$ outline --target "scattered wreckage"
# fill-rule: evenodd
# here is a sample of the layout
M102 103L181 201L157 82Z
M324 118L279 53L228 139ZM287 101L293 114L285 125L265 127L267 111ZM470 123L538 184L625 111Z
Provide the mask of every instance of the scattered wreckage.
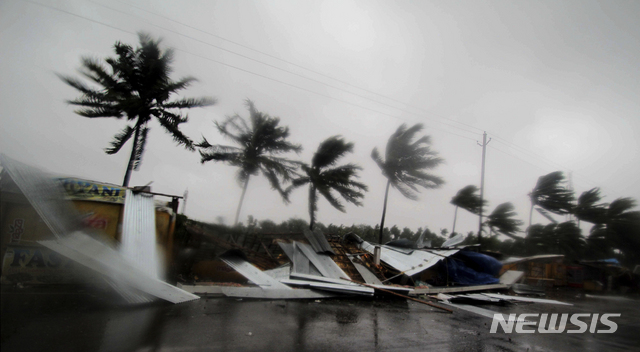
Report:
M421 238L414 242L403 239L376 246L352 233L343 236L325 235L319 229L283 234L242 233L226 227L202 224L187 226L188 235L178 244L186 255L177 255L172 264L182 279L176 287L164 281L161 254L157 252L157 238L153 195L149 190L123 189L122 234L117 247L79 224L79 215L64 195L59 183L37 169L2 156L0 161L11 185L13 192L30 205L47 226L49 233L32 242L96 272L130 304L146 303L159 298L175 304L197 299L204 294L240 298L269 299L319 299L343 296L370 297L377 295L396 295L451 312L449 308L439 306L425 300L430 299L459 307L467 307L469 302L498 302L523 301L521 297L501 295L489 291L513 289L517 293L539 293L535 287L521 284L526 272L517 270L504 270L503 263L490 256L477 252L476 246L462 246L463 236L454 236L438 248L433 248ZM517 268L518 263L528 262L527 257L507 262ZM530 302L551 303L547 300L525 298Z

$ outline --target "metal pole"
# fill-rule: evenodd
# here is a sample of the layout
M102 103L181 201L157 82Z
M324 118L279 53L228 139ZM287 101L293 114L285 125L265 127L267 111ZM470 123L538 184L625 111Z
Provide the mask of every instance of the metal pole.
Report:
M188 194L188 190L187 188L183 194L183 205L182 214L184 215L186 210L187 198Z
M482 156L481 179L480 196L481 202L479 212L479 221L478 238L478 242L481 247L482 237L482 221L483 209L484 197L483 199L484 193L484 184L485 164L486 146L491 140L487 141L487 135L486 130L483 135L483 143L479 146L482 146Z

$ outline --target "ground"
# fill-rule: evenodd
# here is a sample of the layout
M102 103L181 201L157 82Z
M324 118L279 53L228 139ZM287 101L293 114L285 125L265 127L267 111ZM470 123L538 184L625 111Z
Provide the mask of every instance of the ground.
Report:
M3 352L14 351L298 351L428 351L627 351L637 349L640 343L640 301L631 299L607 300L588 298L573 292L562 296L575 306L555 306L543 304L524 304L485 308L507 313L570 313L577 312L600 313L621 313L622 317L614 319L619 329L613 334L507 334L502 332L490 334L491 319L479 315L456 309L450 314L420 303L398 299L333 299L297 301L272 301L207 298L176 305L160 302L139 306L122 305L104 291L91 288L27 288L3 287L1 307L1 348Z

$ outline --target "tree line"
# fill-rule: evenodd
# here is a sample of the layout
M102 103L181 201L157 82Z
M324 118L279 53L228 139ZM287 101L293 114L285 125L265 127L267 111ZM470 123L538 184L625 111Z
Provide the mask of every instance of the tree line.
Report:
M248 119L236 114L214 123L217 131L234 145L211 144L204 136L198 144L181 132L180 126L188 121L188 115L182 110L209 106L217 103L213 97L175 98L175 94L193 84L195 78L189 77L173 80L171 76L174 51L160 47L161 41L141 32L137 48L117 41L114 46L115 56L104 59L82 58L80 74L94 86L87 85L84 80L64 75L58 75L66 83L80 92L82 96L67 103L77 106L76 113L87 118L124 118L128 122L104 151L108 154L118 153L128 141L133 141L123 183L127 188L132 171L140 168L151 121L155 118L176 143L191 151L199 151L201 163L220 162L237 168L236 179L243 190L236 211L234 225L238 223L249 182L252 177L264 176L286 204L292 191L305 186L308 190L309 222L303 225L332 233L346 231L344 227L326 226L317 221L317 203L320 196L339 211L345 212L344 201L360 207L368 186L358 180L361 167L352 163L340 164L340 159L353 152L354 144L337 135L329 137L320 144L309 163L290 158L286 154L302 152L302 145L291 142L288 127L280 125L280 119L258 110L252 101L247 99ZM572 191L565 187L563 173L556 172L540 177L530 195L531 209L525 238L517 235L523 222L517 219L512 203L499 204L485 219L475 241L488 248L497 247L512 253L528 253L538 251L562 252L570 256L613 256L618 249L626 259L640 260L640 212L634 211L635 201L629 198L620 198L609 204L602 203L599 189L595 188L582 194L576 201ZM353 225L349 230L372 242L382 243L392 238L416 239L422 234L435 245L445 239L426 228L415 230L384 227L389 190L391 186L408 199L417 200L418 188L431 189L444 185L444 179L429 173L443 162L431 145L430 137L419 135L424 126L420 124L409 126L402 124L388 139L384 154L375 147L370 154L387 180L380 226ZM454 235L458 207L478 215L488 203L477 195L478 187L471 185L461 189L450 201L456 207L451 235ZM553 222L547 225L530 224L534 208ZM577 220L557 224L547 213L572 216ZM578 221L588 221L594 225L588 237L582 236ZM260 228L275 227L266 220L259 224ZM502 243L496 234L503 234L511 238ZM465 242L474 241L471 232ZM487 228L486 239L481 238Z

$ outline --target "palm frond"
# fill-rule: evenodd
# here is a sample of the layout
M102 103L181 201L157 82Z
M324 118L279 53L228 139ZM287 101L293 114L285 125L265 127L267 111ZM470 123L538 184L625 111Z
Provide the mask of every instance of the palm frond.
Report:
M353 152L354 144L347 142L340 136L334 136L328 138L321 143L312 159L312 166L318 168L322 168L334 165L338 160L347 154Z
M450 203L456 206L466 210L472 213L477 215L480 213L481 207L485 205L486 201L482 201L478 193L479 189L476 185L468 185L459 190L455 196L451 199Z
M520 231L520 226L524 225L522 220L514 219L517 215L515 208L512 203L508 202L498 205L488 217L485 223L492 229L498 232L513 238L519 238L514 235Z
M320 194L335 208L342 212L345 212L345 209L342 203L337 199L335 197L332 193L330 189L325 187L319 187L317 189Z
M195 151L194 142L180 131L178 126L182 123L186 122L186 118L179 115L173 114L166 111L163 111L161 116L157 119L160 123L171 136L175 142L176 142L180 145L182 145L187 149L191 151Z
M213 105L217 102L216 99L204 97L205 98L184 98L165 103L161 104L163 108L171 109L175 108L179 109L188 108L203 107Z
M110 143L110 147L106 148L105 151L108 154L114 154L118 152L123 146L131 137L134 133L135 129L127 125L121 132L114 136L114 140Z
M540 177L534 189L530 194L532 204L537 205L546 210L561 215L568 214L573 212L573 203L575 199L573 192L564 186L565 179L563 174L560 170Z

